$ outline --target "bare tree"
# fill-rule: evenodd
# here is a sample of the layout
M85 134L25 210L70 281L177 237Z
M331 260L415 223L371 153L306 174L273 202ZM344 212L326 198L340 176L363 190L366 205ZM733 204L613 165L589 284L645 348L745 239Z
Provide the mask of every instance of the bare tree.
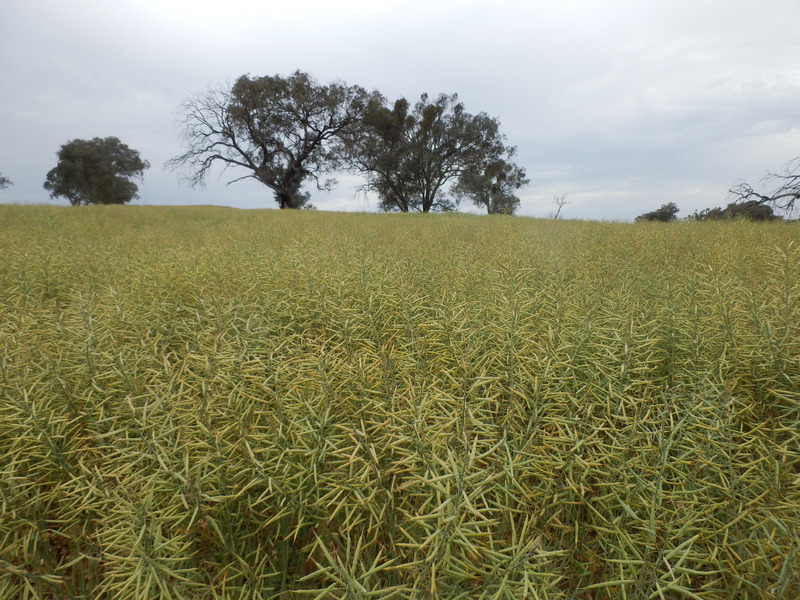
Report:
M11 180L1 174L0 175L0 190L6 189L12 185L12 184Z
M559 196L554 194L554 201L557 207L557 210L553 216L554 219L558 219L563 207L570 203L566 199L566 193Z
M748 182L741 182L729 190L729 195L734 201L745 202L752 202L769 205L774 209L791 213L795 207L795 203L800 197L800 156L785 164L780 173L769 173L761 180L761 184L769 190L765 193L757 192Z
M288 77L274 76L255 78L241 76L230 89L211 89L204 95L194 96L183 105L183 135L187 151L167 162L167 167L182 170L185 174L184 178L194 186L202 187L211 168L217 163L225 170L233 168L247 173L229 182L252 178L271 189L280 208L299 208L308 202L310 194L301 190L308 180L314 181L319 189L329 190L335 183L333 179L321 180L321 175L335 170L340 161L342 138L346 131L358 125L371 97L362 88L337 82L322 86L307 74L298 71Z

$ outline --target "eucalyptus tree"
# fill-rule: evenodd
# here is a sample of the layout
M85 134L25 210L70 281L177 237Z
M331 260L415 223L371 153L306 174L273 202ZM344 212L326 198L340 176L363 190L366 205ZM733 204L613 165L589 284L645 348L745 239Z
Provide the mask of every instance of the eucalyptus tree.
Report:
M179 170L192 185L202 187L213 166L218 165L224 170L234 169L244 174L231 180L228 184L245 179L254 179L271 189L279 208L299 208L308 202L309 194L302 188L311 179L319 189L330 190L336 182L322 177L335 171L341 165L342 141L358 127L370 101L376 95L367 93L363 88L339 82L321 85L305 72L298 71L287 77L278 75L258 77L243 75L229 88L217 88L192 97L182 105L182 132L186 151L167 162L167 166Z
M441 95L432 101L425 93L413 107L405 98L398 99L390 109L385 102L370 105L362 124L348 145L350 171L362 174L367 181L360 188L377 193L383 211L422 212L454 210L463 196L471 196L482 204L485 193L484 187L501 177L504 168L493 168L514 153L513 149L507 148L497 120L484 113L473 115L467 112L456 95ZM524 181L524 172L509 163L505 163L515 174L516 181ZM510 180L504 180L503 194L511 190ZM462 178L460 188L451 190L452 185Z
M452 189L457 198L470 198L476 206L487 209L488 214L514 214L519 207L520 201L514 192L529 183L524 169L510 161L513 152L509 151L507 157L497 159L486 164L482 169L468 170L461 175Z
M61 146L57 154L59 163L48 172L43 187L49 191L52 198L61 196L67 198L72 205L117 204L124 204L137 197L138 188L131 178L143 178L143 173L150 165L148 161L142 159L138 151L132 149L115 137L107 137L88 140L78 139L72 140Z

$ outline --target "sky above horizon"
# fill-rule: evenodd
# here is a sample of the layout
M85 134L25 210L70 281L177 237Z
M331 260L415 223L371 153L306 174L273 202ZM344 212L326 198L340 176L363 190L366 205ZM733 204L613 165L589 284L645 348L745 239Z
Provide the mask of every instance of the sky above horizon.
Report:
M225 185L238 174L213 172L204 191L191 189L162 165L182 150L178 108L190 95L233 82L241 74L260 76L306 71L323 84L337 79L381 92L390 100L456 92L470 113L485 112L498 119L510 145L517 146L517 162L527 170L530 184L519 192L522 216L547 217L557 209L553 197L566 195L565 218L628 220L673 201L685 216L706 207L726 205L728 189L742 179L754 184L800 154L800 5L796 0L527 0L310 0L306 1L196 0L4 0L0 6L0 48L5 93L0 98L0 172L15 184L0 193L0 202L67 204L66 200L51 200L42 185L61 145L72 139L115 136L151 162L133 205L207 204L247 208L275 208L272 191L252 181ZM377 202L353 191L360 179L345 174L331 193L312 190L312 202L321 210L376 211ZM462 211L481 212L466 202Z

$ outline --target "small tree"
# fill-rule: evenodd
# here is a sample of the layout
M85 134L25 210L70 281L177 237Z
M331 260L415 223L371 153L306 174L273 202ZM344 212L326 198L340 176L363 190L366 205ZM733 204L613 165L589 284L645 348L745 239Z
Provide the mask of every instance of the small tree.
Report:
M0 173L0 190L6 189L12 185L13 185L12 181Z
M217 163L225 170L232 168L244 170L246 174L228 182L233 183L242 179L254 179L271 189L279 208L301 208L309 199L309 194L301 190L309 178L322 190L330 190L336 182L332 179L321 181L320 176L338 168L342 152L341 139L352 129L357 127L371 97L364 89L338 82L322 86L307 74L299 71L288 77L272 76L253 78L246 75L239 78L230 90L218 89L192 98L183 105L183 136L187 150L169 161L166 166L184 171L184 178L194 186L203 186L208 172Z
M470 198L476 206L487 209L487 214L514 214L519 206L520 200L513 192L529 183L524 169L505 159L498 159L487 164L482 171L468 171L462 174L451 190L456 198Z
M676 219L676 216L679 210L675 203L670 202L670 203L662 205L658 210L643 214L635 218L637 222L645 221L668 222Z
M563 208L570 203L566 199L566 193L559 196L555 195L554 198L554 203L556 204L557 208L556 212L552 215L553 219L558 219Z
M754 203L764 205L769 205L773 209L791 213L795 207L796 202L800 199L800 156L785 164L780 173L769 173L760 182L771 189L765 193L756 192L751 185L746 182L741 182L729 190L729 194L735 203Z
M140 158L139 152L130 148L115 137L86 140L77 139L64 144L57 154L59 159L57 166L48 172L44 188L48 190L52 198L60 196L67 198L72 205L117 204L124 204L137 197L138 187L129 179L135 177L141 180L144 170L150 167L148 162Z

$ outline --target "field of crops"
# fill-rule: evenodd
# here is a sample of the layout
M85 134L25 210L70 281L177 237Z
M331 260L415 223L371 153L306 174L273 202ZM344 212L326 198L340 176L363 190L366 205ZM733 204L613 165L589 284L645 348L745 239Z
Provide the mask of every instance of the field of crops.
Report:
M0 599L37 599L500 598L509 599L795 599L800 597L800 226L796 223L723 223L624 224L460 215L391 215L239 210L217 208L0 206Z

